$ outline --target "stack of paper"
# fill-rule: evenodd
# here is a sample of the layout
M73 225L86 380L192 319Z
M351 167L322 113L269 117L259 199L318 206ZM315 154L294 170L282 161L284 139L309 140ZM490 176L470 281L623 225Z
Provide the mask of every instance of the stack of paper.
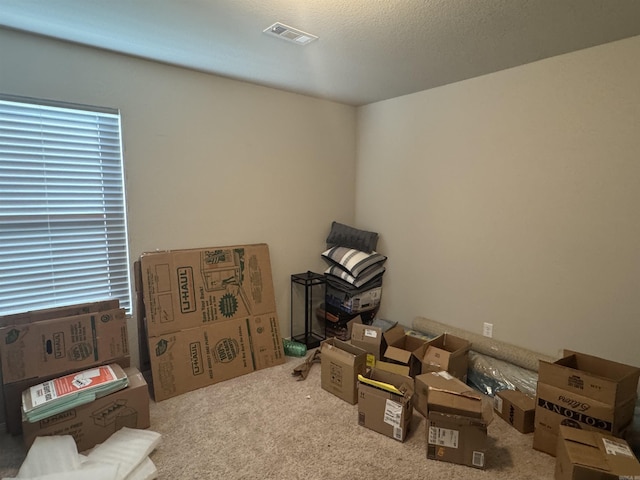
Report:
M24 417L32 423L90 402L100 397L125 388L128 384L128 378L123 369L117 363L86 370L54 379L32 387L24 391L22 395L22 405Z

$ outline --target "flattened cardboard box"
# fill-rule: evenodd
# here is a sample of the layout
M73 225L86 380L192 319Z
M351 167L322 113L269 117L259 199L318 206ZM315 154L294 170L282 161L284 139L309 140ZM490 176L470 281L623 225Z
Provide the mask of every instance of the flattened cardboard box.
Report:
M640 478L640 464L625 440L597 432L586 431L565 426L561 426L559 430L555 476L555 480L576 480L609 479L613 480L624 479L635 479Z
M422 359L422 373L446 371L462 381L466 383L468 364L468 353L471 347L471 342L447 333L444 333L427 342Z
M232 319L272 313L276 312L275 300L268 246L264 244L247 245L166 251L145 253L140 256L143 294L147 324L147 336L152 337Z
M135 368L127 368L126 371L130 384L124 389L91 402L34 423L23 421L23 437L25 445L28 449L37 436L62 435L70 435L74 438L79 452L85 451L106 440L116 431L123 427L143 429L150 427L149 408L149 394L148 387L141 373Z
M247 319L252 358L255 370L267 368L285 363L286 359L284 353L283 342L280 334L278 318L275 313L261 315L256 315Z
M285 359L279 334L277 318L273 316L257 317L250 318L239 318L149 338L154 397L157 402L180 394L242 375L263 368L284 363Z
M61 373L70 370L81 370L94 365L99 362L107 362L129 354L127 327L127 320L123 309L107 311L74 316L0 328L0 356L2 364L3 383L7 384L31 378Z
M408 433L413 413L413 378L373 368L366 373L365 377L392 385L401 391L402 395L385 390L360 382L358 388L358 424L399 441L404 442Z
M48 381L60 376L71 374L86 368L84 367L80 369L73 369L44 376L23 380L2 386L5 404L5 415L7 432L13 435L19 435L22 431L22 415L21 411L22 399L22 392L27 389L42 382ZM112 363L116 363L125 369L130 367L130 356L94 363L91 367Z
M362 349L335 338L331 338L322 342L321 347L321 387L331 393L353 405L358 402L358 374L365 374L366 366L366 352Z
M494 409L497 414L521 433L529 433L534 431L535 400L524 393L516 390L503 390L497 392L494 396Z
M640 368L622 364L590 355L565 350L563 358L552 363L540 361L538 377L533 448L555 456L559 425L565 425L612 434L618 437L632 420L638 382L640 375Z
M111 310L115 310L120 307L118 299L110 299L101 301L85 303L37 310L9 315L0 317L0 327L11 325L18 325L40 321L74 316Z

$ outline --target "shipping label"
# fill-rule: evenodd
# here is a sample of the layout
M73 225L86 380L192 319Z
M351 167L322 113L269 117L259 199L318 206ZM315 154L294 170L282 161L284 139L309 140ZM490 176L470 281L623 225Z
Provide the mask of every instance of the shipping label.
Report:
M434 426L429 426L429 438L428 443L452 448L458 448L459 440L459 433L457 430L442 428Z

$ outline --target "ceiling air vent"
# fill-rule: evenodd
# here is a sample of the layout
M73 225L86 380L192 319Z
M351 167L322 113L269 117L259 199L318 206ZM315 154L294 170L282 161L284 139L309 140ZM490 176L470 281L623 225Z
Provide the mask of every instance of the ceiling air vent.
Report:
M318 39L318 37L300 30L288 26L281 23L275 23L263 31L265 33L299 45L305 45L313 41Z

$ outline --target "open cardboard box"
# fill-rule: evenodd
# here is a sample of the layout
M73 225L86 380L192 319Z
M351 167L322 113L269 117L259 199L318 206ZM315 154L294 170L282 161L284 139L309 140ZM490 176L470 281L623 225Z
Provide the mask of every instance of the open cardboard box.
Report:
M386 330L381 327L363 324L353 324L351 331L351 343L356 346L363 349L367 352L367 365L371 367L375 366L376 361L381 360L388 345L394 342L405 335L405 331L403 327L397 324Z
M377 365L379 367L412 377L412 378L421 373L421 361L427 341L426 339L411 335L406 333L390 342L384 353L383 362L389 364L396 365L396 367Z
M425 347L424 354L421 359L422 363L422 373L446 371L462 381L466 383L468 364L468 353L471 347L471 342L464 339L447 333L443 333L435 338L428 341Z
M486 466L485 456L488 448L487 428L493 418L491 404L482 395L445 371L417 375L416 380L416 401L424 411L425 403L428 423L427 434L427 458L465 465L482 469Z
M640 368L626 365L590 355L565 350L563 357L555 362L540 361L539 367L536 402L533 448L555 456L559 426L564 425L574 426L588 430L594 430L620 437L633 418Z
M358 391L358 424L399 441L404 442L408 433L413 413L413 403L414 383L413 378L374 368L368 371L359 382ZM387 388L366 383L367 380L384 384Z

